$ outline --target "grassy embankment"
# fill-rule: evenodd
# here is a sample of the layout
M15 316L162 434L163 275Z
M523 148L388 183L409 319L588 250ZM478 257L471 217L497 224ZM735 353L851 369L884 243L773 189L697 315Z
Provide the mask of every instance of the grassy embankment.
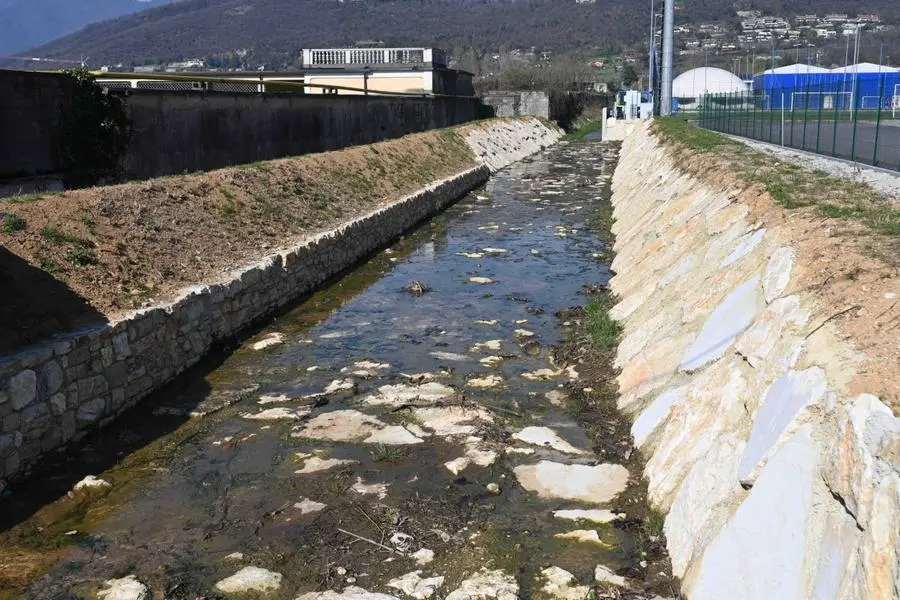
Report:
M780 161L767 154L755 151L743 144L720 134L699 128L679 118L660 118L655 121L654 130L665 143L674 144L701 154L714 154L716 159L724 161L726 168L740 180L761 185L777 205L787 209L805 209L817 212L819 216L829 219L852 219L863 223L879 234L892 237L900 237L900 210L892 201L865 184L829 175L821 171L815 171Z

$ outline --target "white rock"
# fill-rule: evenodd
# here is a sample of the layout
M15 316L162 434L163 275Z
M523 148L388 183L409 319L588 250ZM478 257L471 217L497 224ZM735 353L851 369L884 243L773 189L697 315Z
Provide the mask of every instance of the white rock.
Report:
M500 322L496 319L492 319L490 320L476 320L475 319L474 324L482 325L491 326L497 325Z
M502 386L504 381L500 375L490 374L483 377L478 377L470 379L465 383L469 387L487 389L494 388Z
M535 333L531 331L524 329L516 329L513 334L518 338L525 338L525 339L534 337Z
M446 596L445 600L486 600L490 599L503 600L518 600L519 587L514 578L501 570L492 570L482 569L481 572L463 581L458 589Z
M594 574L595 582L603 584L607 584L619 587L627 587L627 582L625 578L616 574L608 568L602 565L597 565Z
M406 574L399 578L390 580L386 585L389 587L399 590L408 596L420 600L424 600L431 597L435 592L444 583L444 577L440 576L428 578L421 578L422 571L415 571Z
M240 561L244 559L244 554L240 552L234 552L225 556L223 560L230 561Z
M549 428L545 427L529 426L518 432L514 433L512 437L517 440L533 445L543 447L548 447L560 452L569 454L582 455L590 454L589 452L576 448L560 437L556 432Z
M773 252L764 272L762 283L766 303L770 303L782 294L789 284L794 260L794 250L790 247L780 247Z
M487 285L497 283L493 279L485 277L475 276L467 278L467 282L470 283L482 285Z
M73 491L78 491L83 489L106 488L110 488L111 484L108 482L93 475L88 475L74 485Z
M388 369L392 366L387 363L379 363L367 360L359 361L354 363L354 366L361 369L370 370L383 370Z
M263 410L257 413L242 413L240 417L250 420L262 420L266 421L271 420L299 420L309 415L311 411L311 407L303 407L296 409L285 407L277 407Z
M440 360L445 360L453 362L463 362L471 360L468 356L459 354L446 352L438 352L430 352L429 355Z
M347 459L337 459L333 458L323 459L317 456L313 456L306 459L301 469L296 471L295 474L309 474L328 470L337 466L355 464L359 461Z
M133 575L130 575L126 577L118 579L113 579L105 581L105 588L97 592L97 597L102 600L146 600L150 597L148 588Z
M599 523L608 523L617 520L617 515L611 511L603 509L570 509L568 510L557 510L553 512L554 517L561 519L574 521L583 520Z
M558 406L564 406L569 395L564 392L556 390L552 390L543 394L553 405Z
M790 372L774 382L767 392L764 403L754 418L749 440L740 463L738 473L741 482L745 485L751 485L767 462L768 457L775 453L783 442L790 438L803 422L802 416L805 408L817 403L824 397L827 387L824 370L814 367L800 372Z
M257 567L249 566L243 568L233 575L216 583L214 588L226 594L244 594L254 592L261 594L268 594L276 591L280 588L283 578L281 574Z
M521 373L521 377L530 381L545 381L554 379L558 377L562 374L562 370L555 370L547 368L543 368L530 372Z
M376 431L386 427L385 423L370 415L351 409L333 411L321 414L308 421L302 428L295 429L292 433L292 437L304 437L308 438L343 442L360 441L368 437Z
M719 267L723 268L731 265L750 253L756 248L765 236L765 229L761 228L751 233L746 234L731 253L721 261Z
M572 574L558 567L552 566L541 571L542 576L547 580L541 590L556 600L584 600L589 597L591 591L588 586L577 585L577 581Z
M383 429L374 432L362 442L372 444L399 445L410 445L422 443L424 440L418 437L402 426L388 426Z
M755 319L757 313L759 274L736 287L712 313L704 324L698 336L685 353L680 366L681 371L693 371L723 356L741 332L745 330Z
M534 449L530 448L506 447L505 452L507 454L514 454L525 455L529 456L535 454L536 452Z
M574 530L569 532L555 534L554 537L560 539L565 539L583 543L590 543L605 546L609 546L601 540L597 531L595 530Z
M806 597L807 558L812 549L807 547L807 531L813 499L813 481L816 476L816 450L808 425L803 427L773 456L748 495L728 522L707 546L698 564L686 595L691 598L727 598L731 600L746 600Z
M496 255L508 253L508 250L499 248L485 248L484 247L483 252L487 254L491 254Z
M283 344L283 335L280 333L273 333L268 335L264 338L257 342L252 344L252 349L258 351L276 345Z
M302 498L300 501L294 504L294 508L299 509L302 515L320 511L326 508L326 504L317 502L307 498Z
M636 447L640 448L669 414L673 406L684 401L687 391L687 386L668 390L658 396L635 420L632 426L631 433Z
M380 386L377 393L362 399L365 404L380 406L391 406L396 407L412 403L423 404L432 404L437 401L454 395L457 391L453 388L436 382L431 382L419 385L401 384Z
M476 431L480 423L487 422L493 422L493 418L485 409L457 406L449 406L445 407L425 407L413 409L413 415L419 423L439 436L472 435Z
M470 348L470 352L477 353L482 352L486 350L495 351L499 351L502 347L504 341L499 339L476 343Z
M290 398L286 395L282 394L283 395L263 395L259 397L258 404L263 405L289 402Z
M386 497L389 484L385 483L380 483L364 484L360 476L358 477L356 483L350 488L354 491L362 495L377 495L379 499L383 499Z
M354 393L357 385L352 379L344 379L340 380L335 380L329 383L323 391L324 395L333 395L341 393Z
M340 593L330 590L319 592L311 592L300 595L294 600L399 600L397 597L385 594L369 592L365 589L353 586L349 586Z
M434 559L435 554L433 550L423 548L409 555L410 557L414 559L419 566L423 566L431 563Z
M504 359L499 356L489 356L481 359L478 361L482 364L489 367L494 367L502 363Z
M469 459L463 456L444 463L444 467L448 469L454 476L457 476L464 470L468 467L470 463Z
M602 464L594 466L580 465L568 465L547 461L542 461L536 464L518 466L513 470L520 484L527 490L536 492L541 498L554 498L597 503L607 502L625 490L629 476L627 469L620 465Z
M484 258L485 253L481 252L462 252L455 255L460 256L467 258L476 259Z

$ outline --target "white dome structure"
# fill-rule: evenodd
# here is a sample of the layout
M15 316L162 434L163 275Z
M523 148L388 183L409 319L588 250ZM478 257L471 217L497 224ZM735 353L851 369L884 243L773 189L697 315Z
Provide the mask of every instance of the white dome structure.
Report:
M676 77L673 82L673 97L678 100L681 109L689 110L695 108L704 94L713 94L743 92L749 91L749 86L737 76L730 72L720 68L703 67L690 70Z

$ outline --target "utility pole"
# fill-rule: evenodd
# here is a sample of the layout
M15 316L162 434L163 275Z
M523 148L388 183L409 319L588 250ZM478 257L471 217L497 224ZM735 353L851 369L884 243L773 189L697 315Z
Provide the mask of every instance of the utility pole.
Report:
M674 39L674 8L675 0L665 0L663 38L663 60L661 78L661 97L660 116L670 116L672 113L672 93L673 71Z

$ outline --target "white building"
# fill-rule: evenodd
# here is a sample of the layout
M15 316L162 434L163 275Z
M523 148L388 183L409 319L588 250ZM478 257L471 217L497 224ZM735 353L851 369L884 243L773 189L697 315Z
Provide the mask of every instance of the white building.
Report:
M748 92L751 88L736 75L723 69L708 67L703 67L686 71L673 80L673 97L677 99L682 110L692 110L698 108L702 96L709 94Z

